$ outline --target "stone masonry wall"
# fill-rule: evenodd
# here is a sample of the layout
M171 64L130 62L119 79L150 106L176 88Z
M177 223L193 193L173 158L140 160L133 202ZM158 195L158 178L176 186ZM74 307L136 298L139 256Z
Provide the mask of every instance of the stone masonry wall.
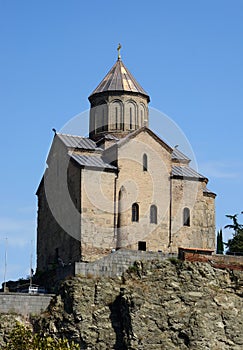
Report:
M193 247L208 249L215 249L215 215L214 198L204 196L203 192L206 186L205 182L191 181L186 180L174 179L172 185L172 233L173 251L177 251L178 246ZM183 209L186 207L190 209L190 226L183 226Z
M159 250L165 253L177 252L178 246L197 247L214 249L215 241L214 198L204 196L205 182L192 181L179 179L170 181L171 167L171 153L169 147L155 140L146 130L140 133L120 146L117 153L119 170L118 177L113 173L83 169L82 174L82 188L81 192L82 200L82 233L81 237L82 253L82 261L93 261L107 255L111 249L117 247L117 241L122 240L123 244L119 247L137 250L139 241L146 244L146 250L155 252ZM183 226L183 210L187 206L191 213L191 226ZM157 223L151 223L150 216L150 206L154 204L157 208ZM132 206L134 202L139 206L139 221L132 221ZM122 188L124 193L122 206L123 210L119 214L119 192ZM170 195L172 195L172 235L170 239ZM143 168L143 154L147 154L147 172ZM114 227L119 226L121 224L117 231ZM169 192L172 185L172 193Z
M94 262L90 263L79 262L75 263L75 276L92 277L114 277L121 276L128 268L134 266L135 261L162 261L174 256L177 257L177 254L166 254L153 252L143 251L125 250L121 249L104 257Z
M50 302L54 295L37 295L22 293L0 293L0 313L5 314L18 314L26 316L30 314L37 315L46 310L50 303Z
M145 241L147 250L168 252L169 236L169 211L170 193L169 176L171 168L171 156L166 146L159 143L146 132L139 134L133 139L121 146L118 152L118 159L119 173L116 180L116 174L107 172L92 171L88 169L82 170L82 188L81 192L82 200L82 213L81 217L82 227L81 241L82 249L82 261L93 261L109 253L109 251L117 246L118 233L114 228L118 223L118 202L119 192L122 187L125 189L125 199L123 215L123 226L119 230L124 235L126 242L125 247L131 249L138 250L138 241ZM132 222L131 210L133 202L139 204L139 222ZM150 205L157 205L157 224L150 222ZM145 152L147 154L148 162L148 171L143 171L143 156Z
M93 171L89 169L82 169L82 187L81 191L82 203L81 226L82 261L93 261L107 254L111 249L116 247L116 242L114 238L114 193L115 189L114 184L115 178L115 174L111 172Z
M156 251L160 250L168 252L169 236L169 215L170 193L170 183L169 179L171 168L171 155L167 148L152 137L146 132L141 132L134 138L120 147L118 151L118 159L119 173L117 183L117 195L122 187L124 187L126 194L125 208L127 208L125 214L127 222L124 230L123 235L127 237L127 247L133 249L138 249L138 241L145 241L147 250L151 250ZM133 203L139 204L139 222L132 222L132 215L131 208ZM157 224L150 222L150 206L154 204L157 208ZM143 171L143 155L147 154L147 171Z
M48 165L44 178L37 192L38 200L38 217L37 240L37 267L38 271L44 271L51 268L58 263L58 259L65 264L81 260L80 234L80 170L71 163L69 158L66 154L66 150L61 141L56 136L47 161Z

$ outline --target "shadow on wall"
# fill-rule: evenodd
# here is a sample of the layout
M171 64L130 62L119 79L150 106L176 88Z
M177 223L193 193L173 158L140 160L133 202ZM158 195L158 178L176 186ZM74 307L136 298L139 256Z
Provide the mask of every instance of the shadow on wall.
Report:
M130 341L133 334L131 322L130 311L130 303L127 296L124 293L124 289L121 287L120 294L110 306L109 305L110 311L110 317L111 323L116 335L116 342L114 346L114 350L125 350L129 349Z

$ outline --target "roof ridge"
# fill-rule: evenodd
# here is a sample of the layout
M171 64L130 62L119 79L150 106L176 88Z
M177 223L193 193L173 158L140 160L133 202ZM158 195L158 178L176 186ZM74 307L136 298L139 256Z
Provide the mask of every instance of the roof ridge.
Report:
M76 137L84 139L89 139L90 141L90 138L88 137L86 137L78 135L69 134L56 132L56 135L60 135L67 136ZM95 142L92 140L91 140L91 141Z
M125 73L129 78L134 86L135 86L137 90L141 90L142 89L146 94L146 92L133 76L130 72L126 67L124 63L122 61L122 64L124 68L126 71L126 73ZM130 83L128 80L128 84L130 85Z
M166 143L163 139L152 130L146 126L144 126L142 127L137 129L129 133L124 137L120 139L119 140L119 141L110 146L109 149L110 149L113 147L120 147L129 140L133 138L140 133L144 131L148 132L150 135L151 136L157 139L160 143L160 144L162 143L164 147L172 153L173 150L170 145ZM105 150L104 151L105 153Z
M111 85L113 80L115 79L115 75L116 75L116 79L119 75L118 66L119 65L120 70L122 66L121 63L121 59L118 59L116 63L114 74L114 76L110 84ZM117 91L118 88L118 78L115 83L115 87ZM124 85L122 80L121 81L123 91L124 89Z

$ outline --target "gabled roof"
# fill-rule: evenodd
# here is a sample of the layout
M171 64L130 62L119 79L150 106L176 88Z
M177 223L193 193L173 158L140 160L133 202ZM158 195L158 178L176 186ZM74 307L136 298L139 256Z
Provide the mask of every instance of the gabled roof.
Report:
M81 167L94 168L106 170L117 170L117 167L114 166L106 162L102 159L100 155L94 155L90 156L77 154L71 152L67 153L69 154L70 158L77 162Z
M128 134L128 135L121 139L110 147L106 149L110 151L110 149L117 147L119 148L120 147L128 142L142 132L146 132L159 143L169 152L172 153L173 151L174 150L157 135L150 129L145 126L143 127L138 129ZM106 151L107 150L103 151L106 152Z
M111 69L89 97L89 98L94 95L99 93L119 91L120 92L138 93L143 95L148 98L148 103L150 99L147 93L136 80L133 76L125 66L119 57L118 59Z
M172 166L172 176L173 178L186 179L191 179L199 181L208 181L208 179L204 176L200 174L193 169L188 166L174 166L176 165Z
M96 143L92 140L91 139L79 136L70 135L66 134L56 133L56 135L67 147L72 148L86 150L95 150L102 151L102 149L98 148L97 149Z

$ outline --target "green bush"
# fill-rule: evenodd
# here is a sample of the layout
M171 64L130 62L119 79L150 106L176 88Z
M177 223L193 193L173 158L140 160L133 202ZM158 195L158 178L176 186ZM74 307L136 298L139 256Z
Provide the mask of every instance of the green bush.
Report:
M8 343L2 350L78 350L79 346L73 343L69 343L67 339L55 339L49 336L43 336L39 334L33 334L30 328L24 326L23 324L17 323L10 335Z

